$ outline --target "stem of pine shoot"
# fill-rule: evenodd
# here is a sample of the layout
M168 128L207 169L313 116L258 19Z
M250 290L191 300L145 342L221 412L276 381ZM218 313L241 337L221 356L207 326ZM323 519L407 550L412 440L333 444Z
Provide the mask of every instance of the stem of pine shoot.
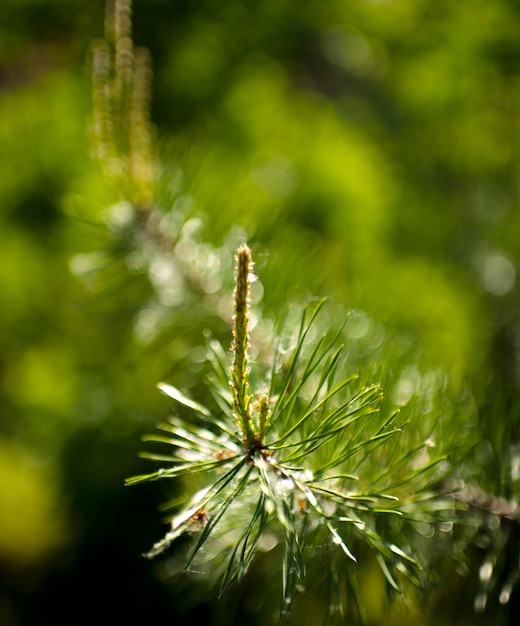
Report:
M252 265L251 254L248 245L242 245L238 250L236 256L237 266L234 299L233 338L232 349L234 353L230 384L232 391L235 416L236 421L242 433L244 444L250 450L257 442L257 437L255 433L252 420L248 378L249 316L250 274Z

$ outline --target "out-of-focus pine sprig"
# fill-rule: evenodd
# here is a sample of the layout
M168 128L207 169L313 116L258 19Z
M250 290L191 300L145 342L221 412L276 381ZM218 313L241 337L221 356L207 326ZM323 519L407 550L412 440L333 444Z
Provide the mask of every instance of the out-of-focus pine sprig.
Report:
M426 578L416 538L432 536L437 523L447 528L454 518L455 499L438 493L437 486L451 470L457 442L442 446L435 443L435 427L451 416L437 414L442 409L429 397L398 408L368 373L352 372L342 339L349 318L337 320L337 328L331 332L323 300L313 302L299 313L290 310L280 325L269 362L263 358L249 364L249 290L253 274L250 249L245 245L238 249L233 328L232 359L217 341L208 341L208 357L213 367L213 377L209 382L216 409L211 411L164 382L158 388L177 403L193 411L195 420L188 421L175 416L159 426L165 434L150 435L147 439L173 447L172 453L144 455L168 465L153 473L128 479L128 484L167 478L187 478L194 494L180 506L172 502L171 529L147 554L156 557L182 535L193 535L193 543L184 568L209 570L219 576L221 593L246 574L257 551L282 545L282 614L287 618L296 592L304 584L309 563L317 558L322 570L325 555L328 580L332 581L334 604L342 614L344 605L355 602L354 592L347 598L339 581L345 571L350 581L360 553L372 552L390 589L401 593L404 582L420 586Z
M95 156L102 169L106 180L110 181L121 201L130 202L134 208L146 214L152 209L158 175L158 166L154 138L155 132L150 120L152 66L150 52L145 47L135 47L132 38L132 0L107 0L105 28L105 38L93 44L92 74L93 108L92 137Z
M100 181L107 195L107 205L92 203L74 209L78 224L84 230L81 239L86 251L74 255L70 261L71 271L84 283L92 297L92 305L105 314L104 303L112 301L112 294L129 294L123 306L139 345L148 345L171 334L169 328L182 328L185 337L194 332L195 342L199 334L197 322L206 326L208 317L229 320L227 302L227 287L222 284L223 268L232 267L234 249L243 236L239 228L228 234L222 244L210 243L205 235L206 218L185 186L183 170L171 160L164 167L156 129L151 118L152 84L152 59L148 49L135 45L132 36L132 0L106 0L104 37L91 43L91 59L92 114L90 127L91 149L101 173Z

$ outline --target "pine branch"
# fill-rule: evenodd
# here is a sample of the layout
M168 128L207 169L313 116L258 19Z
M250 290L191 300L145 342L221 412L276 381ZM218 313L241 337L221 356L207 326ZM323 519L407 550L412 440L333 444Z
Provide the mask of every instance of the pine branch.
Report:
M233 331L230 368L224 350L211 340L207 357L216 370L210 385L218 409L212 411L170 385L161 382L160 389L175 402L198 414L197 424L175 418L160 427L169 435L152 435L146 439L174 447L170 467L127 482L187 477L199 487L181 509L174 503L171 531L151 549L151 555L157 556L182 534L198 535L188 563L190 568L195 559L212 560L212 571L220 576L221 591L247 574L264 532L284 546L282 577L283 613L288 614L297 588L303 584L307 570L307 548L324 542L330 546L329 577L337 577L339 572L350 572L364 552L363 545L373 552L390 589L402 592L402 578L414 585L421 585L426 573L405 530L407 522L444 523L456 518L454 501L435 493L434 486L444 479L450 450L438 450L429 438L416 441L427 414L420 411L414 430L406 427L412 416L405 417L387 400L381 385L364 382L361 373L350 371L339 345L340 331L330 334L319 326L325 302L311 303L301 315L296 343L289 344L283 334L273 340L272 362L254 362L255 376L250 378L249 302L252 262L250 249L244 244L236 253ZM269 394L254 392L251 380L261 389L269 389ZM150 459L165 460L165 455L150 454ZM338 553L345 559L339 568ZM284 327L292 333L288 318Z
M520 504L515 501L506 499L500 496L497 496L475 486L469 485L462 481L451 480L442 485L442 489L447 493L451 494L458 501L468 505L475 509L494 515L500 518L505 519L520 525Z

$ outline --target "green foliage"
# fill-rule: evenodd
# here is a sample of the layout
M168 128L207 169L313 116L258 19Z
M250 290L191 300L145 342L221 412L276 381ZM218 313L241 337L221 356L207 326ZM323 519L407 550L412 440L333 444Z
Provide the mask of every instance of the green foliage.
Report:
M366 2L193 2L134 0L134 34L130 36L130 2L110 2L105 38L101 40L104 2L23 1L4 0L0 25L0 225L2 232L0 332L1 465L0 530L0 621L10 626L53 619L58 624L78 620L61 598L83 608L85 619L114 621L268 625L277 621L280 597L290 599L294 623L516 624L518 609L518 393L518 205L516 112L518 108L518 10L511 2ZM260 279L250 285L249 347L241 354L245 386L232 385L233 254L249 240ZM151 474L150 461L136 458L137 441L156 419L163 421L162 450L150 454L168 479L122 489L125 476ZM165 555L150 562L138 557L162 534L155 508L167 499L165 515L176 537ZM385 589L407 601L429 586L418 607L386 602ZM174 404L172 419L155 387L158 379ZM189 575L166 582L194 554ZM151 58L141 44L150 48L156 70L151 102Z

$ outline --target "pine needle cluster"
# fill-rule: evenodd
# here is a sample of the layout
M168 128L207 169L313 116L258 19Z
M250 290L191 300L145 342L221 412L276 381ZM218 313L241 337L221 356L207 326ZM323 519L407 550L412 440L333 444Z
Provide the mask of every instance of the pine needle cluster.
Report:
M210 570L219 577L220 593L245 576L256 554L270 543L283 548L281 580L282 614L287 619L295 596L305 583L310 563L327 555L327 579L334 581L353 574L359 554L373 553L390 590L400 593L408 583L420 587L428 578L416 549L417 537L435 532L434 527L451 525L455 517L456 500L436 489L452 466L448 460L456 448L441 449L434 444L433 421L426 408L395 407L379 384L368 381L365 374L350 371L342 340L348 317L332 332L319 323L326 301L311 302L297 317L289 310L275 336L270 362L249 362L249 289L252 266L250 249L244 245L236 253L236 275L231 366L228 353L215 340L208 340L208 355L214 374L208 383L216 407L210 410L164 382L158 388L177 404L192 411L193 419L172 418L159 426L163 432L146 438L173 448L168 454L146 453L146 457L168 465L153 473L128 479L128 484L161 479L188 479L193 491L184 503L171 502L170 531L149 551L149 558L161 554L184 534L194 539L184 568ZM353 598L346 598L343 586L335 584L334 603L342 613Z

